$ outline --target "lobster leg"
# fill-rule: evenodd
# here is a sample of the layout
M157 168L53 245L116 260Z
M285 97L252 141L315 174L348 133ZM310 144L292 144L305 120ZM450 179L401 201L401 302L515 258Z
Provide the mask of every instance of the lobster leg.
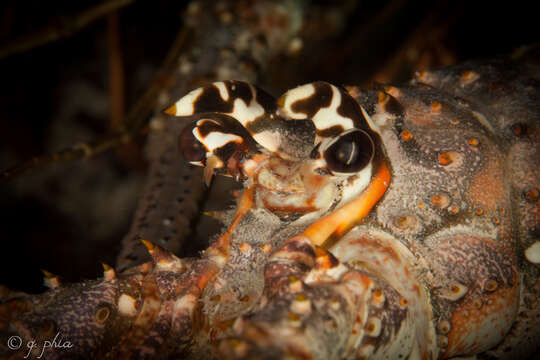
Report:
M315 245L306 237L301 235L289 239L270 258L265 270L265 287L263 297L258 307L252 314L239 318L232 327L237 335L218 342L216 348L220 356L243 359L253 357L276 359L290 356L313 359L343 358L399 358L436 358L436 348L433 341L434 331L431 325L427 296L415 279L411 256L404 247L397 244L387 235L369 239L362 233L354 230L341 240L347 244L347 251L357 254L369 246L371 251L365 260L372 264L340 262L331 252ZM338 253L345 250L337 248Z

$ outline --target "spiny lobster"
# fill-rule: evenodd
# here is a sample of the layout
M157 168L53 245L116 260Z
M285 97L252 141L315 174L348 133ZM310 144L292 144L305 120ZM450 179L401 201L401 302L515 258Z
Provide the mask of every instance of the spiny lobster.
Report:
M190 163L204 166L204 181L210 182L215 171L233 177L245 185L234 209L221 216L227 227L199 258L181 259L150 241L143 240L154 261L117 273L106 265L103 279L62 286L53 274L46 279L52 289L41 295L12 297L1 304L2 357L14 358L43 355L49 358L181 358L432 359L466 356L485 358L524 358L535 353L540 335L540 240L537 236L540 222L540 85L534 66L503 59L479 61L419 74L408 86L382 86L370 91L318 82L291 89L277 100L257 87L240 81L222 81L194 90L165 111L170 115L192 118L193 122L180 133L180 149ZM59 332L72 347L43 346ZM9 349L11 339L38 344L35 348Z

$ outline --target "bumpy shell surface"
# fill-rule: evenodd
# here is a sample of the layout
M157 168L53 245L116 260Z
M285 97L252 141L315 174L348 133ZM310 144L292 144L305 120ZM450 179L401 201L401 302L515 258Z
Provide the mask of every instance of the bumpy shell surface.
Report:
M538 245L540 158L540 116L538 80L524 67L516 67L503 59L486 63L472 62L434 72L419 74L410 87L386 87L379 94L378 105L382 111L373 109L386 129L382 132L383 142L393 170L390 188L371 221L359 226L356 230L372 237L373 229L379 229L408 247L422 263L425 272L418 274L428 284L441 357L479 353L498 345L491 354L503 357L530 353L539 337L538 282L539 278L538 263L524 252ZM345 254L345 242L337 246ZM362 103L365 95L359 94L358 101Z

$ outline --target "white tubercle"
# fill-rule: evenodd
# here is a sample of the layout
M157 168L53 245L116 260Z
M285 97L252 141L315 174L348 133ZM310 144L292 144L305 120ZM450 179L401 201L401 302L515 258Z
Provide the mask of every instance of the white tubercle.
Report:
M535 243L528 247L525 251L525 256L528 261L532 263L536 264L540 263L540 241L536 241Z

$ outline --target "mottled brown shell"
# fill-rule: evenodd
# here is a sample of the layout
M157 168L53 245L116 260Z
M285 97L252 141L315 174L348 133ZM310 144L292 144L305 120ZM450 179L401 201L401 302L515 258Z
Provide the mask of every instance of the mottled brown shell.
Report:
M525 259L524 251L539 240L540 206L538 191L540 184L540 103L538 81L530 71L501 59L487 63L470 63L438 71L419 74L409 87L383 87L378 94L377 105L371 110L383 128L382 138L392 169L392 182L374 217L360 228L364 229L379 228L403 243L424 262L428 271L423 274L432 294L433 315L437 324L438 341L443 357L482 352L499 344L493 354L528 354L535 346L540 334L538 299L539 266ZM359 103L365 102L365 95L357 94Z

